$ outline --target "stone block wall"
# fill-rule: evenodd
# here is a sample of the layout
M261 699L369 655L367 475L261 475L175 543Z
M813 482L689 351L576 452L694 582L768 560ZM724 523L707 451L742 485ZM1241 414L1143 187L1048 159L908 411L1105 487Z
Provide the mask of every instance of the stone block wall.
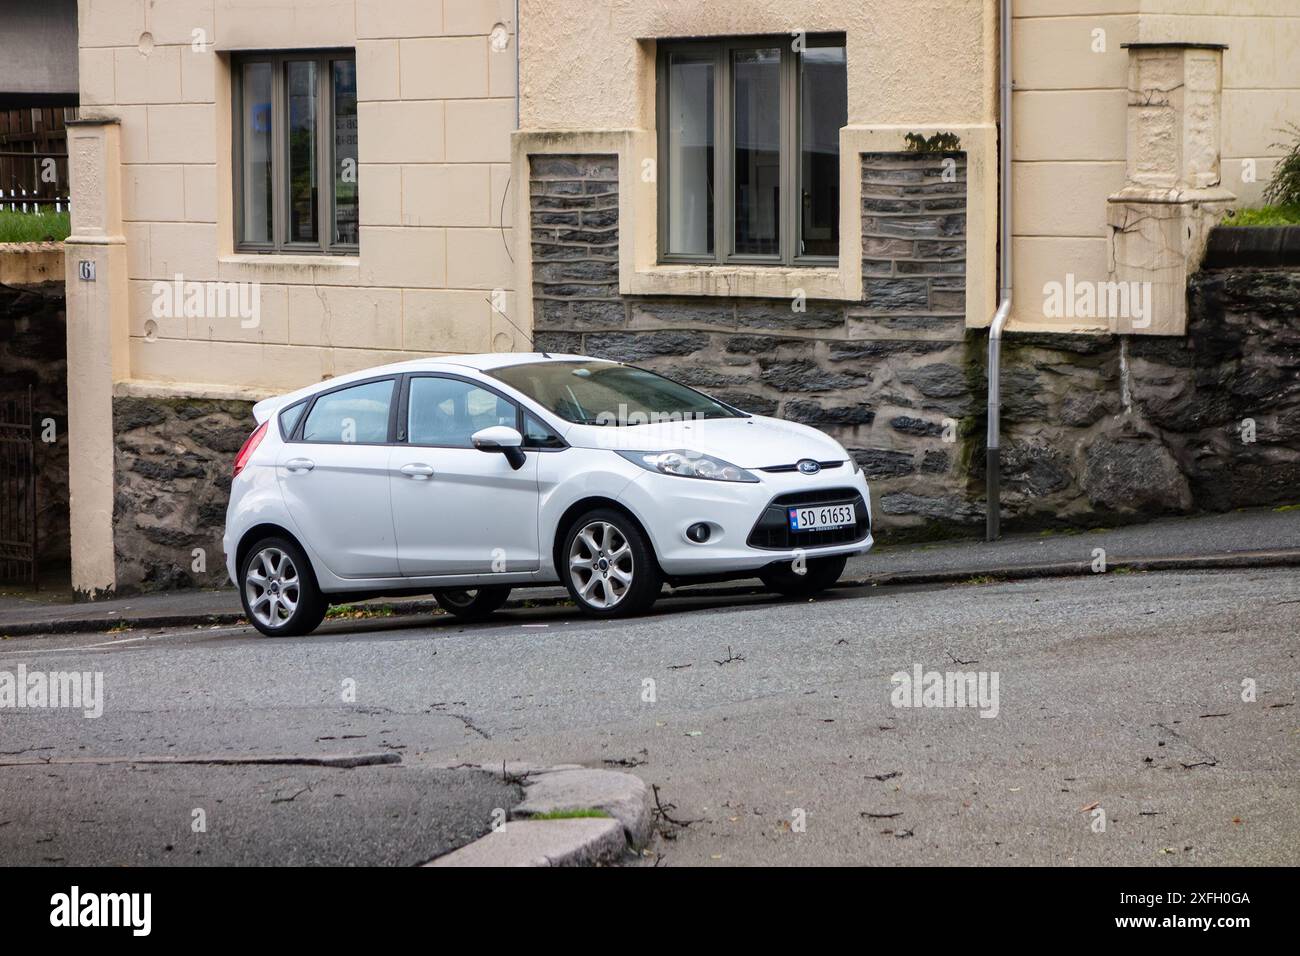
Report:
M861 464L871 482L879 529L885 538L980 533L985 517L984 464L986 332L965 329L965 155L874 153L861 156L864 298L854 303L808 301L800 311L789 300L618 295L617 157L609 155L533 156L530 175L536 347L634 362L710 392L746 410L811 424L837 437ZM1006 530L1093 526L1174 514L1300 501L1300 272L1198 273L1189 284L1189 333L1183 337L1011 333L1004 339L1002 509ZM1246 420L1253 422L1255 442L1241 439Z
M966 156L959 153L875 153L862 156L864 297L859 303L713 297L621 296L618 291L618 161L613 155L533 156L529 165L535 343L539 349L574 352L631 362L662 372L753 413L773 415L823 428L845 444L874 484L883 527L926 532L935 524L972 524L983 513L969 501L966 475L983 414L983 379L965 330Z
M115 445L114 544L118 592L199 586L228 586L222 540L235 456L254 426L251 402L198 399L116 397L113 402Z
M965 152L923 153L894 152L862 154L862 211L864 308L870 314L911 314L965 319L967 165Z

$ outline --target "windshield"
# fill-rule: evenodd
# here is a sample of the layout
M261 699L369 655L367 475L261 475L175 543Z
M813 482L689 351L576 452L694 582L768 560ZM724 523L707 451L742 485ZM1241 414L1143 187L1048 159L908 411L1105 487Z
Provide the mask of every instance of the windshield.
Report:
M489 374L516 389L567 421L581 424L625 426L706 418L734 418L747 416L695 390L643 369L605 362L585 361L549 361L510 366L493 370Z

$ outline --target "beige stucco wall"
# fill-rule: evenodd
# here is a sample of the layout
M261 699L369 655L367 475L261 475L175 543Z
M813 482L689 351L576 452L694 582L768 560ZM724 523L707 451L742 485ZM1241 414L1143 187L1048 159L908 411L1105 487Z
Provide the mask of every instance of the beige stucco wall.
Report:
M865 150L903 149L907 133L957 132L971 158L971 238L978 248L968 271L968 321L984 323L995 307L996 175L996 1L990 0L767 0L760 2L703 4L689 0L635 2L576 0L521 0L521 130L515 141L515 175L522 181L530 153L615 152L623 170L642 170L642 175L620 175L620 291L625 294L783 297L801 293L813 298L852 300L861 299L859 168L856 162L841 163L841 253L838 268L666 266L657 263L657 178L643 173L656 162L655 57L658 40L698 36L792 35L802 32L842 32L846 35L848 122L841 135L841 155L854 156ZM519 311L530 319L529 242L517 237ZM527 208L528 196L516 196L516 217ZM919 29L920 24L942 25L942 29Z
M83 116L120 119L123 226L126 242L130 381L191 384L196 392L212 386L251 386L280 391L346 371L428 352L470 352L515 348L517 332L492 308L492 300L513 319L512 265L510 259L509 138L515 122L514 8L511 0L298 0L270 4L257 0L80 0L80 61ZM360 255L352 257L246 255L233 253L229 51L355 47L358 79ZM260 282L260 325L245 330L237 319L153 318L154 282L172 280L178 272L187 279ZM505 50L493 51L489 36L498 23L511 35Z
M1125 185L1125 119L1128 52L1120 47L1125 42L1188 42L1228 44L1223 60L1222 133L1222 183L1244 205L1257 204L1280 151L1270 146L1280 138L1276 130L1287 122L1300 122L1300 0L1016 0L1014 8L1015 229L1016 305L1011 328L1104 329L1107 323L1047 319L1042 315L1043 286L1073 273L1078 280L1107 281L1111 263L1106 199ZM1094 30L1105 30L1105 52L1093 52ZM1256 181L1246 182L1244 160L1254 160Z
M995 62L992 57L996 21L994 0L747 0L743 3L690 0L520 0L522 81L520 110L522 127L535 130L653 128L653 59L647 61L640 42L668 38L826 31L847 33L849 125L976 123L991 120L995 109Z
M1245 204L1257 202L1277 157L1275 129L1300 116L1300 0L1014 0L1014 213L1015 299L1012 328L1102 332L1108 320L1055 319L1044 316L1044 284L1066 280L1105 282L1114 278L1106 200L1125 184L1128 42L1176 41L1225 43L1223 82L1223 183ZM521 148L584 148L574 131L626 134L619 151L629 169L654 156L654 40L659 38L843 30L848 44L849 122L845 144L893 127L976 127L997 122L997 4L991 0L808 0L700 4L691 0L522 0L522 23ZM694 268L687 277L654 268L654 184L640 183L620 222L633 233L624 242L623 291L725 294L738 287L773 296L799 284L831 297L852 298L851 238L836 276L739 275ZM971 325L986 324L992 311L985 290L994 280L976 270L971 276ZM981 210L996 197L973 181L971 204ZM1244 160L1253 160L1256 181L1243 180ZM841 235L851 237L858 231L842 220Z

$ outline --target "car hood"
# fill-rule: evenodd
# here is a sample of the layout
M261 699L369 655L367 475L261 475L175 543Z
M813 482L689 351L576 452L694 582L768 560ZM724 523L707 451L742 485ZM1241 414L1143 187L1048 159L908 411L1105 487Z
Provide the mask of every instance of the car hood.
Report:
M793 464L802 459L821 461L847 461L847 455L839 443L816 429L788 421L760 416L745 418L713 419L657 423L632 426L605 426L575 425L564 435L568 443L576 447L601 448L619 451L663 451L684 449L714 456L744 468L754 469Z

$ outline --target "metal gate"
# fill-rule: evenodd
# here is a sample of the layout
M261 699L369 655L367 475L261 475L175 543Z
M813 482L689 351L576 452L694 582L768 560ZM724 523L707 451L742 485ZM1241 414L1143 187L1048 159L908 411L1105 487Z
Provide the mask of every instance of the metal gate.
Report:
M35 586L37 582L37 546L35 455L36 430L33 411L32 390L29 386L25 396L0 401L0 582Z

